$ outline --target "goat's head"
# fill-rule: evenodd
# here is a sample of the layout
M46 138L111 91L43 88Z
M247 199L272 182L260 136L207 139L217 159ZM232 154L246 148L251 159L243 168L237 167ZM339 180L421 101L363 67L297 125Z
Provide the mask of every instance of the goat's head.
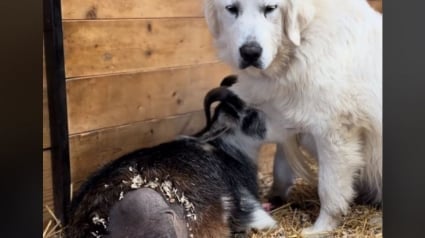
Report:
M266 116L263 112L248 105L227 87L236 82L237 78L235 76L225 77L221 86L213 89L208 92L204 99L204 108L206 119L206 127L196 135L205 138L214 138L225 134L228 135L232 135L237 140L241 141L248 140L260 144L267 140L267 120ZM215 109L213 114L211 117L211 105L216 102L219 103Z

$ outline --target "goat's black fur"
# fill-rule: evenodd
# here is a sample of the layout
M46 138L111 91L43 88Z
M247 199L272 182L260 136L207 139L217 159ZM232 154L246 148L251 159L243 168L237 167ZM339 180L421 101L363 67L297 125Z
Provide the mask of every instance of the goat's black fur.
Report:
M180 194L184 195L193 204L197 220L188 221L191 230L187 232L192 234L196 237L227 237L233 232L245 231L252 220L252 212L259 206L257 180L257 169L252 155L248 154L231 141L239 139L234 135L244 136L259 144L264 137L266 132L265 121L262 113L246 106L236 95L222 87L212 90L206 97L207 105L205 109L209 111L210 103L217 100L221 102L216 109L212 120L206 113L208 123L205 129L194 137L185 137L149 148L140 149L126 155L110 163L95 173L83 184L74 198L69 213L69 222L65 228L67 238L94 237L112 237L108 224L111 210L121 197L134 190L130 185L132 178L138 175L148 181L170 181ZM131 232L128 237L142 237L137 231L140 227ZM93 222L94 217L105 218L105 224ZM228 199L228 206L223 205L223 198Z

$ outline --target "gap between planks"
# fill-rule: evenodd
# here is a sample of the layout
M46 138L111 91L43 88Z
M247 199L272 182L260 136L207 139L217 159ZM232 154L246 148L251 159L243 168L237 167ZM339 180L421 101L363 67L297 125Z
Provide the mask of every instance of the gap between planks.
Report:
M72 22L82 22L91 21L89 22L96 21L123 21L146 20L163 20L186 19L203 19L206 17L202 16L178 16L174 17L147 17L127 18L105 18L85 19L63 19L62 21L63 23Z
M77 80L88 79L106 77L112 76L127 75L142 73L146 73L162 71L167 71L183 69L188 69L195 66L203 66L217 64L225 64L221 61L219 60L216 60L208 62L204 62L197 64L186 64L177 66L161 67L149 67L141 69L132 70L128 70L121 72L112 73L98 74L79 76L75 76L66 78L66 81L72 81Z
M156 122L158 121L172 119L185 116L203 111L204 110L196 110L185 113L176 114L171 116L146 120L137 121L120 125L116 126L114 126L99 128L82 132L75 133L69 134L69 138L79 136L86 136L93 133L104 131L111 129L117 129L137 124L146 123Z

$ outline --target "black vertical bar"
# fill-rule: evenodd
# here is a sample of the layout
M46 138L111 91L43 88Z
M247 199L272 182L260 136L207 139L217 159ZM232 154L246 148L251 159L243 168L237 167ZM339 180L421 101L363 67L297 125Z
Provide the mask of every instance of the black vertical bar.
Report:
M61 5L60 0L43 0L44 20L44 39L46 68L47 86L50 126L52 158L52 172L54 199L55 214L62 222L66 222L66 213L70 200L70 173L69 150L66 95L66 87L64 65L63 35L62 28Z

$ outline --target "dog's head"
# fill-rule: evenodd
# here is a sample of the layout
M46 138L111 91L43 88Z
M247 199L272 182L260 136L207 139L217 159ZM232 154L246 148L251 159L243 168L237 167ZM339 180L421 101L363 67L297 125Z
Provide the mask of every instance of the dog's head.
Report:
M287 59L291 53L293 48L301 44L301 33L314 16L314 8L310 0L205 0L204 5L206 21L215 40L219 53L220 58L235 68L243 70L249 68L253 68L259 70L265 70L273 63L279 54L278 62Z

